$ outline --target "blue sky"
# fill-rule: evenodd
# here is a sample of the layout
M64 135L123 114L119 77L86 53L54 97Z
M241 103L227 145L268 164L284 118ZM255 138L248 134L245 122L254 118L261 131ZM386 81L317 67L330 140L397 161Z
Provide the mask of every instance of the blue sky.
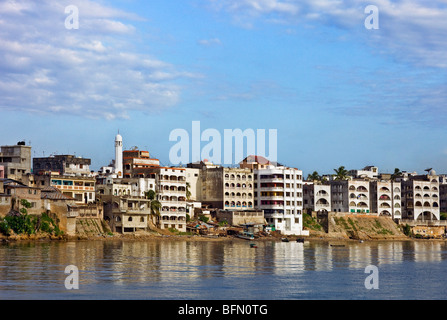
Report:
M310 172L329 173L343 164L348 170L376 164L382 172L392 172L396 166L402 170L420 172L432 166L439 173L447 173L446 125L447 121L447 1L382 0L378 1L292 0L223 0L149 1L133 0L99 1L79 0L38 2L3 0L0 4L0 82L1 144L13 144L20 140L31 141L34 156L68 153L91 158L94 171L109 163L114 156L114 137L119 128L126 148L137 147L148 150L164 164L169 165L170 132L178 127L190 131L192 121L200 121L202 130L215 127L223 134L223 129L278 129L278 162ZM379 9L379 30L367 30L364 25L366 6L371 4ZM79 29L66 29L64 23L68 15L64 10L69 4L79 8Z

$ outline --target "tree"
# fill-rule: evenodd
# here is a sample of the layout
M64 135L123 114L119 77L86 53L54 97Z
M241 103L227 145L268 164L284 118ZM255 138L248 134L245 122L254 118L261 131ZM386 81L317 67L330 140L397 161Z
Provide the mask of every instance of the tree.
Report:
M402 174L402 173L399 168L395 168L394 172L391 176L391 180L395 180L403 175Z
M186 182L186 197L189 202L191 196L190 187L190 183L188 182Z
M308 175L307 180L310 181L317 181L321 180L321 176L319 175L317 171L312 172L314 173Z
M338 169L334 169L335 173L335 180L339 181L342 180L347 180L348 178L348 172L345 168L344 166L340 166Z
M156 199L156 194L154 190L150 190L144 193L147 199L151 200L150 204L151 214L151 215L156 216L160 216L161 203Z

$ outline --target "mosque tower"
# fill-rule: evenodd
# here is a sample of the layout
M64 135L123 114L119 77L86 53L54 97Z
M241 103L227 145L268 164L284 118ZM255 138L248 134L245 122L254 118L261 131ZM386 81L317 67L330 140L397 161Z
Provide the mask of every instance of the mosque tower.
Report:
M123 142L122 137L119 133L119 130L118 133L115 138L115 174L116 172L118 178L122 178L123 174Z

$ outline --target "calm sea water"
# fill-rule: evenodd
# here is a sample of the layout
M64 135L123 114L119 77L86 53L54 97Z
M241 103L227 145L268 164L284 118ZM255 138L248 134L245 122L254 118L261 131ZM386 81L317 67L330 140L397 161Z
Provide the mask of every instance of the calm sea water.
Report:
M350 243L343 247L335 247L326 242L287 243L277 242L259 242L257 248L250 248L248 241L221 242L208 241L204 242L151 240L147 241L109 241L22 243L0 244L0 299L129 299L246 300L331 299L445 299L447 291L447 244L443 242L380 242ZM67 276L64 272L67 265L75 265L79 271L79 290L66 290L64 283ZM366 289L364 280L370 275L364 271L369 264L378 267L378 289Z

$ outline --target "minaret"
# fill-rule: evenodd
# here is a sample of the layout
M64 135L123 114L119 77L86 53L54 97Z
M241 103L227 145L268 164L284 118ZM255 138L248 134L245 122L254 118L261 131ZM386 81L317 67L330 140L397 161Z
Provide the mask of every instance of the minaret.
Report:
M123 176L123 142L122 137L119 133L119 130L118 133L115 138L115 174L116 172L118 178L122 178Z

